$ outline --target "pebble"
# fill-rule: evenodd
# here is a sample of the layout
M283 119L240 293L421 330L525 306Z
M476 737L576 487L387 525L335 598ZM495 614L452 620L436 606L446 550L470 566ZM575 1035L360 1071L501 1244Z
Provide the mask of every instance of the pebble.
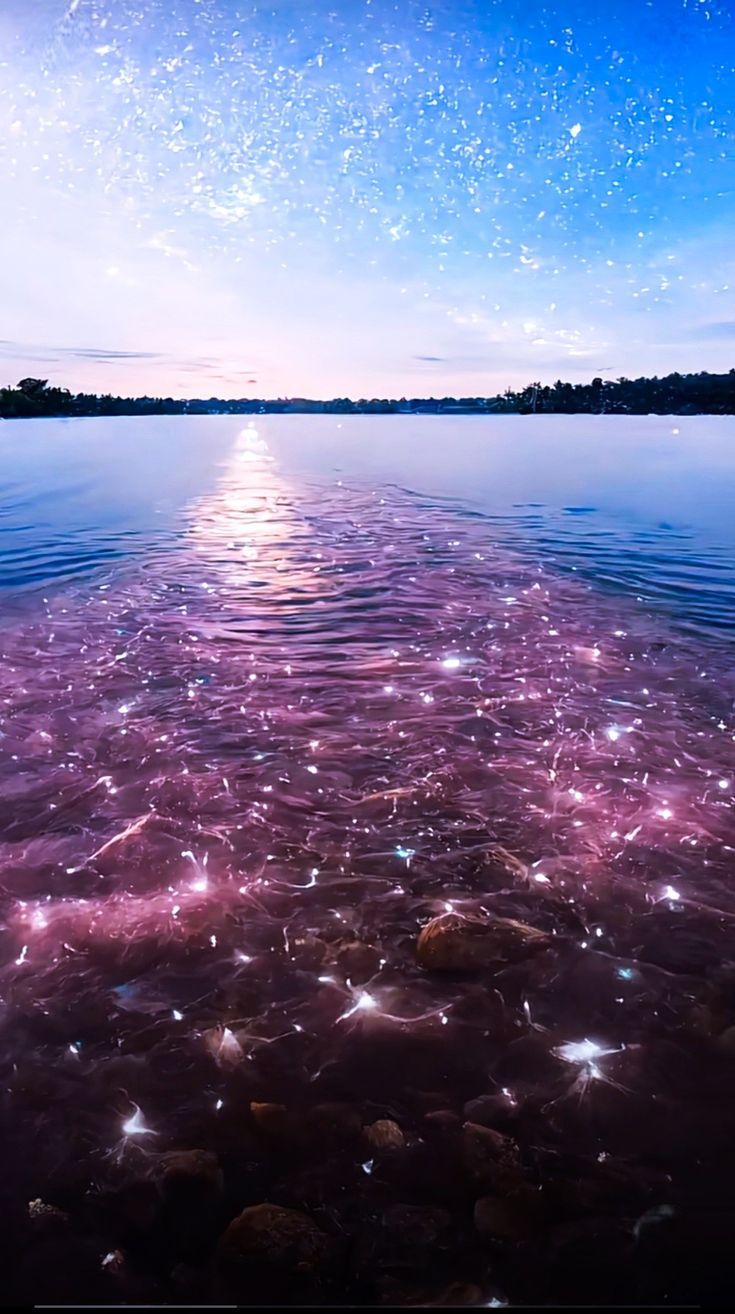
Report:
M345 976L354 985L361 985L366 983L379 971L381 959L381 952L375 948L360 941L354 941L340 947L336 956L338 966Z
M395 1121L388 1119L381 1119L363 1129L365 1138L373 1149L401 1149L405 1144L405 1137L400 1127Z
M429 971L442 971L499 970L510 963L520 961L550 947L550 936L522 922L498 917L472 917L450 912L433 919L423 927L418 939L417 952L419 963Z

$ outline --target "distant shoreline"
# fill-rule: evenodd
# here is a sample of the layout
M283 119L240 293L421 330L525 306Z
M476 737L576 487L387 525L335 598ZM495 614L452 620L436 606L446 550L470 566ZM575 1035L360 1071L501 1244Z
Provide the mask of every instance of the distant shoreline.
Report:
M314 410L310 407L271 407L264 403L259 410L237 410L215 407L211 410L184 409L176 410L150 410L78 411L71 415L68 411L44 411L40 414L0 415L0 421L18 419L148 419L172 417L185 418L203 418L207 415L331 415L349 418L353 415L412 417L445 419L452 416L497 419L515 417L525 418L535 414L540 418L564 415L591 415L595 418L622 419L655 415L660 418L693 419L706 417L726 419L735 415L735 406L725 411L683 410L535 411L518 411L483 410L456 406L449 410L392 410L376 411L356 409L349 411Z
M132 398L70 392L66 389L49 386L47 379L26 378L15 387L0 388L0 418L96 418L108 416L236 414L427 415L588 414L631 415L735 415L735 368L726 373L670 374L664 377L607 380L597 377L587 384L557 382L551 385L533 383L517 391L511 389L493 396L394 399L336 398L327 401L304 398L255 399L180 399L148 396Z

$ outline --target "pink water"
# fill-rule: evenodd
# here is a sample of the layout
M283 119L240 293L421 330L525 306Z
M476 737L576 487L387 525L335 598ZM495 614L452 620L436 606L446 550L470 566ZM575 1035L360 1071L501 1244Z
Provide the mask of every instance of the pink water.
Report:
M727 647L681 636L675 623L496 541L487 524L393 490L332 481L306 491L288 482L254 433L244 434L216 491L194 501L176 549L121 561L114 571L15 599L0 627L1 1108L6 1150L2 1177L4 1266L11 1300L208 1301L217 1235L242 1208L265 1200L305 1211L334 1239L337 1257L319 1292L326 1302L389 1303L453 1298L468 1303L583 1300L678 1301L709 1297L723 1278L735 1156L735 1058L724 1031L735 1019L733 847L735 843L734 675ZM473 1227L475 1196L454 1156L469 1100L497 1095L493 1124L517 1139L528 1183L543 1199L544 1225L529 1238L490 1240ZM414 946L422 924L446 909L517 917L557 937L553 951L494 976L433 978L417 965ZM315 1106L338 1101L367 1125L382 1116L400 1123L406 1144L391 1155L370 1154L362 1140L319 1138L298 1154L259 1133L249 1102L281 1103L307 1123ZM214 1150L224 1170L224 1196L193 1220L155 1211L143 1185L163 1153L180 1148ZM395 1253L395 1205L443 1209L440 1241ZM356 939L376 951L353 981L340 948ZM38 1225L28 1203L39 1198L68 1215L64 1226ZM312 937L328 946L316 962Z

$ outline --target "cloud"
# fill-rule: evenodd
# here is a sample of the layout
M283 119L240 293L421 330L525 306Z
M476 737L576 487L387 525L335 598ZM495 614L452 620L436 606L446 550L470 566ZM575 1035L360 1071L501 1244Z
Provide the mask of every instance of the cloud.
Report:
M86 347L52 346L48 344L32 344L2 339L0 343L0 354L6 356L21 357L25 359L58 363L64 358L72 358L88 360L97 360L103 363L128 360L140 360L163 359L162 353L145 351L128 351Z
M431 355L417 355L412 358L419 361L438 363L443 362L448 358L444 357Z
M81 359L90 359L105 362L123 360L140 360L163 359L162 353L141 351L130 351L108 350L96 348L58 348L57 350L65 355Z
M156 362L170 374L172 370L187 374L202 374L218 371L217 377L239 379L247 376L249 382L253 383L258 380L252 378L254 367L245 366L226 375L220 372L231 362L217 357L194 357L156 351L111 349L94 347L55 347L0 339L0 358L12 359L19 363L62 365L65 361L76 360L107 366L124 365L128 362Z
M700 339L725 338L723 339L735 338L735 321L717 321L706 323L699 326L692 331L691 336Z
M6 340L0 340L0 356L14 359L21 357L26 360L42 361L59 363L61 357L55 353L53 348L41 346L30 346Z

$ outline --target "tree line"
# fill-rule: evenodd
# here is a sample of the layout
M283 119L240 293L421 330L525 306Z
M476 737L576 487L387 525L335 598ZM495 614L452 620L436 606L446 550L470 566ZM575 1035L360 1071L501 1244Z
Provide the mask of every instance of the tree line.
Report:
M670 374L664 377L607 380L597 377L585 385L558 381L550 386L535 382L519 390L507 389L504 393L489 397L370 399L339 398L323 401L302 398L256 399L180 399L144 396L135 398L78 393L49 385L48 380L25 378L14 387L0 388L0 418L127 416L139 415L304 413L357 414L411 413L416 414L499 414L508 413L573 414L735 414L735 368L726 373Z

